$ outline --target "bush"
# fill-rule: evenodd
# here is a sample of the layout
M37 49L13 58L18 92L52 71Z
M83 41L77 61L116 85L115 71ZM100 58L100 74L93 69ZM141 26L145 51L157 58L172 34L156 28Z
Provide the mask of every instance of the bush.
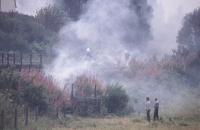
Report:
M64 104L67 99L63 92L55 86L53 80L51 83L50 79L45 78L45 76L41 74L33 73L17 72L13 70L9 69L5 70L0 70L0 98L1 96L0 106L2 106L2 102L6 102L16 106L27 106L32 109L38 108L40 113L43 114L47 113L52 108L60 107ZM6 109L5 107L1 109Z
M114 114L119 115L123 114L126 110L128 105L129 98L126 92L123 88L123 87L117 84L115 85L109 86L106 92L105 99L105 104L108 111L108 113L110 113Z
M25 103L31 108L35 108L38 107L40 112L46 112L48 108L48 106L49 102L48 104L47 90L44 89L44 87L38 87L31 84L27 85L25 88L24 86L23 95L22 99L23 98Z
M94 76L85 75L81 75L77 77L74 83L75 88L76 86L75 95L78 95L80 97L91 97L95 95L95 85L96 87L96 96L98 97L102 96L105 91L104 92L104 87L102 83Z

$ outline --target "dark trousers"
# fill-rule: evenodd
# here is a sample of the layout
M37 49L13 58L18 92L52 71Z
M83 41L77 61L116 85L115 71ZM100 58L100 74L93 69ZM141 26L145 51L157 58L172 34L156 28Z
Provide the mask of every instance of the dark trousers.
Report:
M147 117L147 121L151 122L149 121L151 121L150 112L152 110L148 110L146 111Z
M159 111L159 108L155 108L154 111L154 121L157 120L159 120L159 113L158 115Z

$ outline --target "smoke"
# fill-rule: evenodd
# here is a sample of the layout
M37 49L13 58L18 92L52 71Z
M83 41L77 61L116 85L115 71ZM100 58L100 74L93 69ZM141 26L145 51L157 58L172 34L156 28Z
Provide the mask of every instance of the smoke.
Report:
M149 96L153 98L158 97L161 101L162 110L168 114L186 111L186 106L194 106L190 104L196 101L196 90L192 90L187 87L187 85L180 81L177 75L164 74L159 81L152 79L140 78L142 79L134 78L129 78L125 73L130 71L129 62L132 56L143 61L148 61L147 59L154 54L169 54L171 50L176 48L177 45L176 40L177 32L180 27L183 16L189 9L184 8L180 10L178 4L181 4L177 1L171 5L169 10L163 2L163 0L157 1L149 1L154 10L153 16L151 12L152 10L146 0L92 0L87 3L85 12L81 15L77 21L72 21L62 28L59 35L60 40L55 48L55 50L58 56L52 64L46 67L45 71L59 81L61 86L74 77L87 73L94 75L109 84L118 82L126 86L126 88L131 98L131 102L135 105L134 108L138 111L143 111L145 97ZM150 27L150 22L152 17L153 19Z
M17 11L21 13L31 15L35 15L38 10L47 6L51 4L53 4L53 0L33 0L35 1L31 0L16 0L17 2Z
M160 55L169 54L171 54L173 49L176 49L177 47L176 37L178 32L182 26L183 19L186 14L193 11L195 8L200 7L200 0L148 0L149 4L153 7L154 12L153 13L153 18L151 24L154 41L151 41L151 50Z
M117 0L113 1L109 0L95 0L88 2L87 9L86 13L80 16L80 20L68 24L61 30L60 35L60 39L59 43L60 45L57 50L59 54L58 58L53 66L55 71L53 71L53 75L57 78L63 81L67 78L72 74L78 74L83 73L89 71L93 73L98 74L101 76L110 71L112 72L114 66L119 64L126 53L130 55L138 56L143 57L141 51L145 52L145 48L141 48L148 42L146 42L149 38L149 29L147 25L146 29L141 28L141 19L136 9L132 5L131 1L123 0ZM146 23L146 21L142 23Z

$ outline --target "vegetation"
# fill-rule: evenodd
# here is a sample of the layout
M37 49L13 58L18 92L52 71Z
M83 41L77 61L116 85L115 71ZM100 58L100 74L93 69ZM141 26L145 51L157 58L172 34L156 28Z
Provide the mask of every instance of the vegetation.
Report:
M5 97L5 101L2 100L1 105L2 109L6 110L6 105L2 103L2 102L8 102L13 105L20 106L27 106L31 109L39 108L39 113L45 113L47 114L50 110L52 108L55 110L58 106L61 107L67 99L65 99L65 97L66 93L57 87L55 83L48 77L46 77L39 72L35 72L30 73L25 71L23 72L18 72L10 70L2 70L4 71L0 71L0 84L1 82L0 95L3 97Z
M195 119L195 120L187 118L176 118L172 119L168 118L163 119L162 122L155 122L148 124L150 123L145 122L142 118L130 117L118 118L120 117L96 118L91 118L71 117L67 117L67 118L60 120L50 120L46 118L42 118L36 123L32 123L29 129L27 128L23 128L22 130L36 130L34 129L43 130L199 130L200 126L199 125L199 119Z
M200 50L200 36L199 38L200 34L199 30L200 28L200 8L197 8L199 9L195 9L192 13L190 13L185 16L183 26L179 32L177 39L177 41L179 44L179 50L181 51L182 48L186 49L191 52L199 52Z
M0 15L0 45L1 51L19 51L24 52L37 51L44 51L46 47L51 45L50 44L54 38L54 33L44 27L42 24L38 23L34 17L20 14L12 12L8 13L1 12Z
M105 98L106 102L105 104L108 111L108 113L112 113L118 115L123 114L128 106L129 97L128 96L126 93L126 92L122 87L122 86L117 85L113 85L107 88Z
M200 74L198 70L200 69L200 26L200 8L199 8L190 13L185 16L183 26L179 32L177 39L178 44L178 48L176 52L175 50L174 56L177 61L177 64L182 64L182 66L179 70L183 75L185 77L190 80L187 81L190 82L192 86L198 87L200 79L198 75Z
M42 26L43 24L45 28L50 30L54 32L58 32L61 28L62 26L63 28L64 24L66 24L68 20L67 15L65 12L59 9L55 6L50 6L46 7L42 9L37 12L36 18L40 24L41 22Z
M0 71L0 110L6 110L6 122L8 126L11 126L12 113L14 108L18 108L21 113L26 106L32 110L38 109L40 116L43 116L39 123L32 122L30 126L31 129L36 129L40 128L49 129L61 129L65 130L72 129L78 129L82 130L95 129L97 130L102 129L106 130L119 129L148 129L153 130L157 129L162 130L173 129L194 130L199 129L199 120L192 120L192 122L184 119L168 119L167 121L163 119L159 122L155 122L147 126L144 120L140 119L113 117L128 114L127 108L128 110L129 97L123 87L117 84L106 87L103 83L94 77L83 75L77 77L73 84L76 87L73 94L78 96L83 99L92 99L104 97L101 105L105 107L107 114L103 113L106 118L93 119L89 118L65 117L66 115L59 117L59 112L66 114L69 108L73 109L74 108L69 91L69 85L63 88L59 88L57 83L52 77L46 76L42 73L37 71L33 71L29 72L25 70L18 72L15 71L11 68ZM172 84L174 79L179 80L184 84L190 84L187 86L199 87L200 81L199 73L200 63L200 10L199 8L185 17L183 26L179 33L177 40L179 44L178 49L174 51L174 55L165 57L163 59L159 60L154 57L149 59L149 63L143 63L132 58L129 64L129 71L124 74L130 78L141 77L155 80L162 84L164 78L168 82ZM50 6L38 11L36 17L28 16L16 13L0 13L0 51L16 51L27 52L31 51L40 52L47 52L52 46L52 42L56 39L56 35L68 19L65 13L53 6L53 7ZM76 10L70 10L71 7L65 7L70 11L69 16L75 19L78 19L78 14L80 14L82 9L79 2L70 3L70 1L65 1L66 6L72 5L72 9L75 6L80 9ZM20 113L20 115L20 124L24 119ZM140 8L136 1L136 8ZM148 23L141 23L148 27ZM52 120L46 117L53 117ZM146 10L150 10L147 6ZM48 123L48 127L44 125Z
M84 5L86 4L88 0L61 0L62 6L64 9L68 14L70 18L74 20L78 20L79 17L82 13L84 9Z
M74 83L74 85L76 88L75 95L77 95L81 97L94 97L95 95L94 96L95 92L95 86L96 88L96 95L97 97L102 96L103 96L105 92L105 88L104 86L99 80L92 76L82 75L81 75L77 77Z

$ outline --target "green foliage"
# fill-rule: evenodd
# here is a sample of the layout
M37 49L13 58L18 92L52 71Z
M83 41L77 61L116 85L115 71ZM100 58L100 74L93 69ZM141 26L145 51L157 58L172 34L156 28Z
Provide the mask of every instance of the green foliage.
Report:
M0 71L0 95L2 95L2 97L5 97L6 102L8 101L13 104L20 105L27 105L31 108L33 108L38 107L40 111L44 111L43 112L47 111L48 105L48 98L47 91L44 87L40 86L36 86L31 83L28 83L28 82L21 79L19 73L11 70L2 70L4 71Z
M65 13L61 10L57 8L54 6L50 6L46 7L42 9L37 12L36 18L38 21L40 23L46 27L46 29L48 29L52 31L57 32L61 29L68 20Z
M27 84L25 88L24 86L23 94L22 98L23 98L25 103L29 105L28 106L31 108L35 108L38 107L40 111L47 111L48 105L47 91L43 88L45 87L35 86L31 84Z
M18 82L20 78L18 74L19 73L17 73L12 70L8 70L10 69L6 70L1 70L0 73L0 93L7 99L9 99L9 102L12 103L21 104L22 100L21 97L21 93L16 91L18 91L19 84L18 83Z
M109 113L117 114L118 115L123 114L123 113L126 109L128 105L129 98L126 92L123 88L123 87L117 84L115 85L109 86L106 92L106 97L105 95L106 102L105 104Z
M45 28L42 24L38 23L36 19L33 17L16 13L12 12L13 13L7 13L1 12L0 15L0 45L1 51L21 51L26 52L31 51L35 51L33 44L36 43L40 46L44 46L44 44L48 44L52 41L53 37L54 34L50 31L46 29Z

